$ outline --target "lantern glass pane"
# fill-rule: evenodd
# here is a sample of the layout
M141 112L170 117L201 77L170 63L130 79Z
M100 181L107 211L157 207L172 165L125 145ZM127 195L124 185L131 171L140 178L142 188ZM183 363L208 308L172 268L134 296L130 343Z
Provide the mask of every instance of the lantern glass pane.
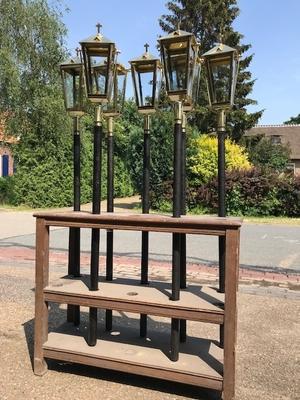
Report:
M140 102L141 106L153 106L153 96L152 98L153 90L153 72L140 72L138 73L138 77L140 84L141 91L140 94Z
M81 84L80 73L76 71L63 71L63 82L64 86L65 96L66 109L69 110L69 109L76 110L76 109L80 110L81 106Z
M201 66L200 62L195 62L193 70L193 75L192 94L192 99L194 104L196 104L198 100L199 89L200 77L201 70Z
M165 67L165 71L167 79L167 91L178 91L187 89L187 71L188 67L187 60L187 42L182 42L178 43L174 43L163 45Z
M123 107L125 98L126 80L126 73L122 73L124 74L118 74L117 79L117 91L116 89L117 94L116 99L117 97L117 103L121 110Z
M108 72L107 63L107 59L102 57L90 57L90 61L92 68L92 94L101 95L105 95L107 91L107 78Z
M108 102L107 103L103 105L103 109L104 113L109 114L116 115L121 112L123 107L125 98L126 78L127 72L125 71L117 71L114 77L112 88L111 95Z
M154 78L156 74L155 69L155 64L152 63L150 64L132 65L132 75L135 89L135 93L136 101L138 107L154 107L154 99L155 101L154 95L156 90L155 83L156 83Z
M211 66L211 70L212 90L213 91L212 96L212 103L230 103L231 95L231 82L232 82L231 78L232 74L231 65L230 59L217 60L219 61L214 60L210 62Z

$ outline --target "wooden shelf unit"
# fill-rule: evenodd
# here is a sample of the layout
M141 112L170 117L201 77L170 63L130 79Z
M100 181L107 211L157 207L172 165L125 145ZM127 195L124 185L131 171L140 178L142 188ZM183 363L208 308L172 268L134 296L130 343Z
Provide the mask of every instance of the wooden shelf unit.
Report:
M36 375L43 375L47 370L46 358L68 361L186 383L223 391L223 400L233 400L235 384L235 356L237 311L236 298L238 280L240 220L233 218L205 217L194 217L184 216L180 218L147 214L123 214L107 213L99 215L83 212L48 213L43 212L34 214L36 218L36 285L34 371ZM111 283L100 279L99 291L89 291L88 275L78 278L65 277L49 285L49 226L109 229L225 236L226 244L225 294L220 294L214 288L194 286L181 291L180 301L170 301L170 284L156 282L149 285L140 285L138 281L130 279L114 279ZM145 341L129 339L119 341L113 340L107 335L101 335L95 347L89 347L82 336L52 332L48 335L48 302L69 304L180 319L206 322L224 325L224 350L220 349L213 340L200 339L197 345L193 343L196 339L188 337L187 342L180 345L180 356L178 362L172 362L168 357L168 347L165 336L154 335L150 348Z

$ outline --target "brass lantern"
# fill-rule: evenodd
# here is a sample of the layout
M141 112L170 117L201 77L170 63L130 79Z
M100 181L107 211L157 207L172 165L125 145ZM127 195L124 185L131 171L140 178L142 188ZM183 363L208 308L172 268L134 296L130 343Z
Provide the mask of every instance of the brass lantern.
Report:
M119 115L122 111L125 99L126 83L128 70L123 65L119 63L115 63L114 68L113 80L112 87L111 95L108 102L103 106L103 111L105 116L109 117L111 116L115 116Z
M115 49L115 43L103 36L100 32L101 25L97 24L98 33L80 42L82 50L83 58L85 69L87 95L91 102L98 103L104 103L108 101L111 94L113 80Z
M159 59L150 54L148 50L149 46L148 44L145 44L145 48L146 50L142 56L137 58L130 61L131 67L132 78L134 87L135 98L138 109L140 113L147 114L154 113L157 105L158 98L160 89L161 73L161 64Z
M78 56L68 60L60 64L60 68L62 80L64 96L65 106L66 110L70 116L75 117L79 117L84 114L83 97L84 90L84 86L83 65L80 58Z
M195 36L191 33L186 32L178 29L166 36L159 39L160 48L163 62L166 88L167 93L171 101L183 101L186 105L191 107L196 100L198 91L200 72L199 44L197 42Z
M208 89L209 101L211 107L216 110L224 110L229 109L233 106L237 79L239 59L238 51L237 50L222 43L220 43L203 55L204 63L206 68Z

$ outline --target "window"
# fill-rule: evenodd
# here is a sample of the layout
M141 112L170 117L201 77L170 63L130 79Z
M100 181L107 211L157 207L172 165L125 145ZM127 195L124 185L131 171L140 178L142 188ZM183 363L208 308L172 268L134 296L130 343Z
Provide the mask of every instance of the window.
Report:
M279 135L272 135L271 138L271 143L274 144L281 144L281 136Z

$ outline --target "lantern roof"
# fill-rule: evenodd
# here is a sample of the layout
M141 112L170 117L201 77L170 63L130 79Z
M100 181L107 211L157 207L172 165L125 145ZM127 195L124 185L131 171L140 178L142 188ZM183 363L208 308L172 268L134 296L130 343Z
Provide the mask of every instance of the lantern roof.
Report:
M228 53L237 52L237 50L236 49L222 43L218 43L217 45L202 55L204 57L214 56L220 54L224 54Z
M139 57L136 58L128 62L133 63L134 63L146 61L160 61L158 57L156 57L149 52L148 50L149 46L148 44L145 44L146 51Z
M106 44L110 44L114 43L113 41L108 38L104 36L100 33L96 33L98 34L90 36L89 37L80 41L80 44L96 44L101 43Z
M185 37L194 36L194 34L192 33L187 32L179 29L176 30L163 37L161 37L157 40L160 41L162 41L172 39L179 37Z
M67 66L78 65L82 65L82 62L80 58L78 57L72 57L64 61L59 65L62 66Z
M87 45L91 44L100 44L98 43L107 44L113 44L115 43L103 35L100 31L102 27L102 26L99 22L96 24L97 32L97 33L88 37L80 42L81 46L83 44Z

